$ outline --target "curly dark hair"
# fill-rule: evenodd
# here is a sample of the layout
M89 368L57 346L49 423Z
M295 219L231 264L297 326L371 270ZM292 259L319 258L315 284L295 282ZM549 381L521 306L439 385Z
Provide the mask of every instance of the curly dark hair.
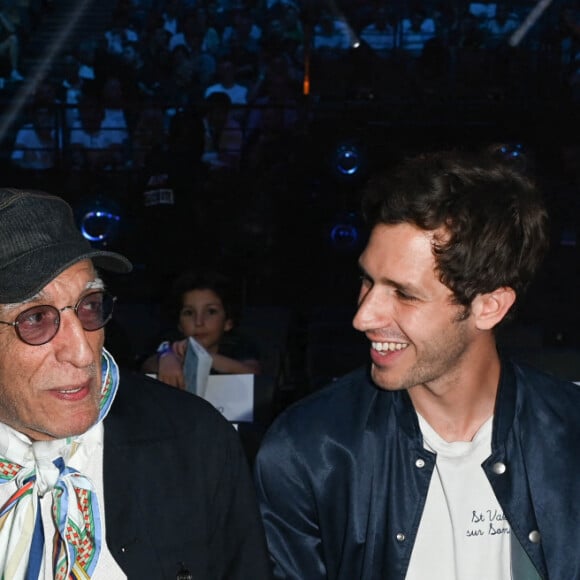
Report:
M501 156L495 146L479 153L455 150L431 152L407 158L399 165L369 180L363 196L363 214L368 225L409 223L428 231L442 230L434 239L433 250L441 280L453 293L456 302L468 310L473 299L479 294L487 293L501 287L512 287L519 298L527 289L547 252L549 243L548 215L540 192L531 174L520 164Z

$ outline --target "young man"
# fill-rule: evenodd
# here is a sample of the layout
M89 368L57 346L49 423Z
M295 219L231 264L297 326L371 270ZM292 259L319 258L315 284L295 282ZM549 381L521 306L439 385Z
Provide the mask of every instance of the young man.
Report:
M369 183L363 210L371 228L370 239L360 258L362 282L354 324L370 341L370 368L356 371L298 403L278 417L264 441L255 464L258 495L276 577L288 579L441 580L551 578L580 578L580 511L574 500L580 473L575 467L580 446L580 390L577 386L502 359L497 352L494 329L511 314L516 300L526 289L548 249L547 215L535 185L502 158L446 152L418 156Z
M96 268L124 272L132 267L122 255L92 248L76 228L71 209L62 199L39 192L0 188L0 569L4 578L85 578L109 580L140 578L267 579L272 575L249 470L236 432L213 407L198 398L139 375L120 373L112 356L104 348L104 327L111 317L115 299L108 294Z

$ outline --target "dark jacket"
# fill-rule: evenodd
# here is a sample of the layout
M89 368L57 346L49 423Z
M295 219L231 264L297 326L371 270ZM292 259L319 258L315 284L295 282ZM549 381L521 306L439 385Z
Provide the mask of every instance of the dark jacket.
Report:
M121 373L119 389L110 412L104 422L104 486L107 544L113 556L130 579L140 580L175 579L182 569L191 573L192 580L260 580L272 577L249 468L238 435L231 425L207 401L138 374Z
M387 392L374 387L366 370L360 369L288 409L275 422L265 437L255 465L257 491L277 579L404 580L437 457L424 448L416 414L406 391ZM576 498L580 483L580 388L529 368L503 362L494 418L491 455L482 465L511 527L514 580L540 577L553 580L580 579L580 510Z

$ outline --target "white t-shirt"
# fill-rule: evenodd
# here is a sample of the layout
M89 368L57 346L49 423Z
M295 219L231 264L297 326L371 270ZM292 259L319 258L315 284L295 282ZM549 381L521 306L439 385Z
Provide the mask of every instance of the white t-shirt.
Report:
M216 92L222 92L227 94L230 98L232 105L243 105L247 104L248 88L239 84L235 84L231 87L227 88L220 83L216 83L207 87L204 95L206 99L210 95Z
M484 578L492 580L511 580L510 545L510 527L480 464L491 454L491 437L493 417L485 422L470 442L448 442L441 438L419 414L419 422L423 435L425 448L437 454L436 466L430 484L425 506L411 558L406 580L478 580Z
M56 138L56 133L53 129L50 133L51 142L42 141L39 137L37 132L33 124L26 124L18 131L11 155L11 160L17 165L22 168L28 169L43 170L55 167L55 152L57 147Z

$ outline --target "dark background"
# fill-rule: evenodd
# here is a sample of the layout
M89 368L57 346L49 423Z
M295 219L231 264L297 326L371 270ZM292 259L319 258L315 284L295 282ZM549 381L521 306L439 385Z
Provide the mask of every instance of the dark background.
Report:
M369 175L408 154L437 146L475 148L492 143L506 144L506 155L521 155L541 181L552 217L553 248L536 283L522 302L518 321L500 334L501 344L540 366L574 380L580 380L578 295L579 279L578 249L580 184L579 123L577 86L570 79L570 65L555 48L561 45L560 14L564 9L578 10L576 3L553 2L516 54L511 52L509 73L482 48L458 61L462 66L439 73L428 65L419 81L402 73L400 68L391 69L379 85L369 82L365 51L351 51L331 73L317 61L312 62L310 95L296 94L299 123L275 142L262 168L245 169L220 183L198 213L181 208L144 208L142 176L129 168L118 174L92 173L73 183L63 150L56 170L48 172L22 171L9 162L16 129L26 120L40 84L57 78L61 59L86 37L100 38L109 25L115 2L85 2L86 9L46 70L40 71L43 58L79 3L55 0L29 3L29 19L22 24L22 71L27 80L17 83L6 82L0 96L3 126L0 157L3 186L36 187L65 196L72 204L80 225L90 209L104 209L120 217L104 241L94 244L127 254L136 266L131 274L106 279L119 298L117 316L109 328L109 344L124 364L135 367L152 349L164 323L160 307L173 276L187 266L226 268L237 282L244 307L243 330L256 338L264 354L266 374L273 376L273 412L367 360L366 345L350 326L358 289L357 258L365 242L359 211L360 191ZM192 175L191 166L178 160L173 184L177 193L202 198L202 177ZM511 3L523 17L533 8L534 2ZM126 109L135 115L140 103L127 101ZM53 102L56 118L63 114L62 103ZM306 27L310 13L307 5L301 8ZM351 175L344 172L355 165L360 169Z

